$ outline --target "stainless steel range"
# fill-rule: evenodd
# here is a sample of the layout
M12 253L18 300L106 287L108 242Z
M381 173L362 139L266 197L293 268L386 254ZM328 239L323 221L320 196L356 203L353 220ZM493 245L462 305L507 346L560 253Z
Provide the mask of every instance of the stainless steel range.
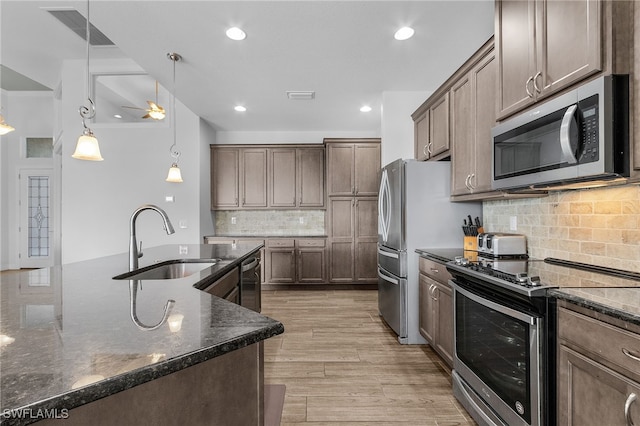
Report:
M450 283L454 291L454 320L455 324L453 386L454 393L457 398L480 425L549 425L555 422L554 400L555 396L553 377L555 366L554 346L555 308L548 305L554 301L546 297L547 290L554 287L543 283L536 271L543 265L545 261L529 259L524 254L505 257L488 257L458 258L446 265L454 278Z

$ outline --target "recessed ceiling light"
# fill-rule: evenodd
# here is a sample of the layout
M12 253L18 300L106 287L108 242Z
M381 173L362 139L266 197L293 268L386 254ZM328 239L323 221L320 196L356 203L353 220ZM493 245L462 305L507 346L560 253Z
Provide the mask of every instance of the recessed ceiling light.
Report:
M415 32L412 28L408 27L403 27L396 31L397 32L393 35L396 40L400 40L400 41L409 39L413 36Z
M232 27L228 29L227 29L226 33L227 37L233 40L240 41L245 39L246 38L246 34L244 31L237 27Z
M246 107L239 105L238 105L234 107L234 110L238 112L244 112L246 111Z
M119 114L114 114L114 118L118 119L122 119L122 116Z
M361 112L369 112L373 109L370 106L366 105L364 107L363 105L360 109Z

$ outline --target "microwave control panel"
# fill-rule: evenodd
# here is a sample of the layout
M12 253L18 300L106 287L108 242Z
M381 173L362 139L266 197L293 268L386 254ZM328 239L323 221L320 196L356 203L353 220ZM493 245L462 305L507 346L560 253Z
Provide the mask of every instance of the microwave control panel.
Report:
M586 163L598 161L599 157L599 142L598 123L599 119L598 108L598 96L594 95L578 103L581 114L581 133L582 137L581 146L578 163Z

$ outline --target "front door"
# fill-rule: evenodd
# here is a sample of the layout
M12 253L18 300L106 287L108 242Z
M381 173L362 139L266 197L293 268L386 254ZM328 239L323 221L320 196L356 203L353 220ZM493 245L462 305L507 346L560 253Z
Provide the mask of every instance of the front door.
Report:
M20 238L20 253L19 258L20 268L41 268L53 266L53 228L54 222L52 217L53 207L52 189L53 185L53 172L50 168L46 169L21 170L19 175L20 189Z

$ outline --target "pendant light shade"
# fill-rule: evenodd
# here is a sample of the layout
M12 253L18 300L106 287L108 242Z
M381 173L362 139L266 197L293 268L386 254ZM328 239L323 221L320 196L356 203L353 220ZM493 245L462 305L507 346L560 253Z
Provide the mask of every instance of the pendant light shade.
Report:
M178 166L178 160L181 152L177 149L176 130L176 118L175 95L175 63L183 58L178 53L168 53L166 57L173 62L173 82L172 105L172 117L173 139L173 143L170 147L170 154L173 158L173 160L166 179L167 182L182 183L183 181L180 170Z
M0 135L4 135L9 133L15 130L15 128L6 123L5 124L4 118L1 114L0 116Z
M90 131L90 129L86 129L90 132L86 132L78 138L75 151L72 155L73 158L82 160L97 161L103 161L100 151L98 141L95 137Z
M166 179L167 182L182 183L183 181L181 174L181 172L177 164L178 163L173 162L169 170L168 175Z
M82 119L84 130L82 134L78 139L75 150L71 157L76 159L94 161L102 161L103 159L100 153L98 141L90 128L86 126L86 121L95 117L95 106L90 97L90 84L89 63L90 41L90 29L89 6L89 0L87 0L87 10L85 34L86 36L86 93L89 106L80 106L79 113Z

